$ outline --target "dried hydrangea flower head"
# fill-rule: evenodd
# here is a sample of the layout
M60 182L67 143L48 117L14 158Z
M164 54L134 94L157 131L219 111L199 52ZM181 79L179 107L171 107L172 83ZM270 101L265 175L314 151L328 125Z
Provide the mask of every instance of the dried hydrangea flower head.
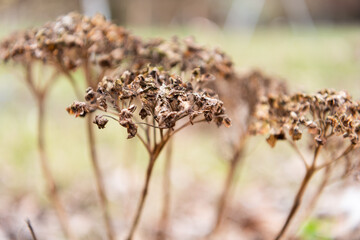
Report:
M263 99L270 95L283 94L287 92L287 87L284 81L275 77L268 76L258 70L254 70L249 72L241 74L235 74L230 78L225 81L212 81L208 86L216 91L227 107L227 111L233 122L233 128L237 129L231 132L233 134L226 134L225 138L231 138L231 141L236 143L241 138L248 133L256 111L257 104Z
M190 71L195 68L200 68L202 73L209 73L221 78L228 78L234 74L233 64L229 56L220 50L215 48L216 49L207 48L196 43L194 38L190 37L180 40L176 37L174 37L168 41L161 39L153 39L143 43L143 47L137 60L134 65L141 68L149 63L155 66L160 66L168 70L173 68L177 68L181 71Z
M49 51L68 68L73 68L81 64L85 59L96 65L106 68L116 67L124 60L125 56L136 55L140 42L140 40L127 32L124 28L118 26L111 22L106 20L104 16L98 14L90 18L77 13L70 13L58 18L56 21L48 23L38 29L36 35L37 41L39 48Z
M100 128L104 128L109 119L116 120L122 127L127 128L128 138L138 137L141 141L147 150L150 158L143 191L131 228L129 235L127 239L131 239L138 224L147 194L151 175L154 164L164 146L174 134L187 126L202 122L214 122L219 126L223 125L230 126L231 122L225 113L223 102L219 100L213 92L203 88L203 84L210 75L199 75L199 68L194 71L189 81L185 82L182 78L157 69L149 67L140 72L134 72L126 71L119 77L104 77L95 91L91 88L87 89L85 98L87 102L75 102L66 110L71 114L78 116L84 116L88 113L100 110L105 113L95 117L94 123ZM144 129L143 133L139 133L138 129ZM153 132L148 129L153 128Z
M258 122L255 123L254 129L258 133L269 134L267 141L273 148L278 140L288 140L300 156L305 166L306 172L289 214L283 227L275 239L281 239L286 232L290 223L297 211L301 203L302 198L312 176L320 170L325 168L328 173L330 168L336 164L342 159L346 159L353 150L358 147L360 127L359 102L352 100L350 95L343 91L338 92L333 90L324 89L312 95L301 93L290 95L271 96L266 99L258 106L257 113ZM308 161L297 147L296 142L302 139L305 132L308 132L311 138L311 144L314 150L314 156L311 161ZM318 158L321 149L324 153L333 152L326 159L319 163ZM337 144L329 150L328 146L332 139L337 139Z
M328 139L333 136L341 136L345 139L349 139L352 145L356 145L359 141L360 124L359 111L360 110L358 102L354 101L346 92L342 91L338 92L325 89L313 95L298 93L291 96L283 95L270 97L261 104L257 112L257 116L262 123L258 129L262 132L267 129L270 134L268 141L271 146L274 146L277 140L281 140L285 138L287 132L293 140L296 141L301 140L304 130L307 130L312 136L317 145L325 145Z
M140 109L137 114L146 124L146 117L154 119L158 128L163 130L168 129L173 129L179 120L187 118L191 124L195 119L202 115L205 122L215 122L218 126L223 125L230 126L230 121L225 112L222 101L218 100L215 94L201 87L201 83L206 76L197 74L198 71L194 71L190 81L185 82L178 76L171 75L167 72L161 72L156 68L149 68L140 73L126 71L118 78L106 77L99 83L96 92L91 88L87 89L86 102L75 102L67 109L69 113L75 114L77 116L85 116L87 112L92 112L98 109L106 112L115 114L118 118L119 123L128 130L129 138L134 137L137 132L138 124L134 122L134 115L136 108ZM100 128L104 127L103 117L98 116L95 122ZM137 102L141 103L137 108L136 104ZM112 110L108 110L110 104Z
M98 14L90 18L77 13L70 13L55 20L56 21L49 22L40 27L28 30L21 33L16 33L5 39L0 44L0 58L6 61L11 59L17 62L28 63L35 60L41 60L44 64L54 66L56 70L70 78L70 71L84 66L87 83L95 88L98 82L102 77L106 70L117 68L120 64L138 56L141 49L141 43L140 39L132 35L123 28L116 25L111 22L106 20L104 16ZM92 76L93 72L97 72L97 76Z
M29 30L23 31L13 33L8 37L2 40L0 44L0 59L5 62L12 60L19 63L28 63L34 60L38 54L36 50L35 33L33 30Z

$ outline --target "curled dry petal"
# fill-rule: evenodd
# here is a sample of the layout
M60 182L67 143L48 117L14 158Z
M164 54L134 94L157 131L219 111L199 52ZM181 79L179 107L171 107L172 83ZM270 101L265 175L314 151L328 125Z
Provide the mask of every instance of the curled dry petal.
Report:
M108 119L107 119L104 117L100 115L97 115L94 120L93 123L97 125L99 129L101 129L105 128L106 124L108 123Z

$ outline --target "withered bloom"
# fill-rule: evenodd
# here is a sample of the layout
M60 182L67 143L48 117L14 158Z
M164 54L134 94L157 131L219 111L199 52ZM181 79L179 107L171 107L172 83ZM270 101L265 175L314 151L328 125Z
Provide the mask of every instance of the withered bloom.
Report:
M108 121L108 119L107 119L102 116L96 116L93 122L94 123L98 126L99 130L100 129L106 128L105 127Z
M100 110L104 112L103 114L96 116L94 123L100 128L104 128L106 123L105 118L116 120L122 127L127 128L128 138L138 137L141 141L147 150L150 158L145 180L144 186L137 210L127 239L131 239L138 224L147 194L150 179L153 167L157 158L164 147L171 137L180 130L190 125L202 122L215 122L218 126L223 125L229 127L231 123L225 112L223 102L219 100L214 92L203 88L203 83L206 79L210 79L209 75L203 75L199 73L199 69L194 70L190 80L186 82L179 76L172 75L165 71L160 71L156 68L149 67L140 72L134 72L126 71L119 77L104 77L95 91L89 88L85 97L87 101L82 103L74 102L68 109L69 113L82 116L89 112ZM142 137L138 130L143 128L145 137ZM155 131L149 131L151 127Z
M38 47L45 52L50 52L53 57L65 67L69 69L77 67L87 61L97 65L102 68L112 68L116 67L124 60L126 56L134 55L137 51L140 40L134 36L129 34L124 28L118 26L111 22L106 20L104 16L98 14L91 18L75 13L71 13L57 19L56 21L48 23L36 30L36 38Z
M4 61L12 60L19 63L25 64L29 64L35 61L40 61L46 65L53 66L55 70L71 79L73 85L74 79L70 76L71 71L75 70L81 67L84 68L87 84L94 87L102 77L106 70L116 68L123 63L138 56L141 49L141 40L137 37L132 35L123 28L111 22L106 20L104 16L98 14L90 18L77 13L70 13L60 17L54 21L46 23L43 26L12 34L7 38L0 42L0 58ZM95 71L98 75L92 76Z
M78 116L84 116L89 112L95 111L97 109L110 113L115 114L120 125L128 129L129 138L136 136L138 125L142 123L135 119L137 114L143 120L149 117L155 120L156 124L159 129L173 129L178 121L188 117L189 123L193 122L196 117L203 116L204 121L210 122L213 121L218 125L230 126L231 120L226 116L222 101L218 100L213 94L205 89L199 87L199 81L202 77L201 75L193 76L189 82L185 82L178 76L171 75L167 72L161 72L156 68L149 68L140 73L131 73L128 71L124 72L119 78L105 77L98 85L96 92L89 88L85 97L88 102L75 102L66 110L71 114ZM102 129L102 121L94 121ZM137 101L138 102L139 112L135 113Z
M326 169L324 176L317 193L311 202L310 209L315 204L328 180L332 169L341 159L347 159L357 146L358 148L360 127L359 103L353 100L350 95L343 91L337 92L337 91L325 89L320 91L313 95L301 93L290 95L271 96L264 100L258 107L257 112L258 122L255 123L255 129L259 133L266 133L270 134L267 141L273 148L278 140L288 140L300 156L305 166L306 172L296 196L292 207L283 227L275 239L281 239L285 234L288 227L300 206L305 191L313 175L322 169ZM305 159L296 145L297 141L301 140L306 132L311 136L311 145L314 150L313 158L309 161ZM326 160L319 163L318 156L321 151L330 153ZM331 144L329 149L329 141L336 138L337 145ZM344 148L346 141L348 146Z
M360 121L359 112L360 108L358 102L354 101L346 92L342 91L338 92L325 89L313 95L298 93L290 96L284 95L269 97L259 105L257 112L257 116L260 121L257 124L257 130L261 132L270 134L268 141L271 146L275 146L276 140L282 140L286 138L285 135L289 135L293 141L297 141L301 139L305 130L311 135L317 145L325 145L327 140L333 136L341 136L345 139L349 139L354 146L359 142Z
M163 39L153 39L146 42L143 42L142 47L133 65L141 68L149 63L155 66L160 66L167 70L177 68L181 71L188 71L196 68L200 68L202 74L209 73L214 75L218 78L228 78L234 74L233 64L229 56L219 49L215 48L207 48L196 43L194 39L190 37L180 40L176 37L171 38L173 39L167 41Z

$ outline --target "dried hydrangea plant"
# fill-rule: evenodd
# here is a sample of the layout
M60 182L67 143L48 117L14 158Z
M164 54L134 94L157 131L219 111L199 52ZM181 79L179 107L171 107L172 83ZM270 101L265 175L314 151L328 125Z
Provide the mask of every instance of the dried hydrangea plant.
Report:
M230 197L230 192L234 184L235 177L244 152L246 148L247 141L251 135L249 133L251 127L250 123L254 121L256 107L259 102L265 97L272 94L286 93L287 89L286 84L281 80L277 78L268 76L258 70L254 70L241 74L233 73L226 79L209 82L209 87L216 91L227 107L227 111L232 120L232 126L231 131L220 131L221 139L227 143L226 152L222 154L228 159L228 168L224 184L221 195L219 199L217 207L216 220L210 235L214 236L219 231L226 209Z
M139 69L150 63L152 65L172 72L176 72L184 76L188 76L191 71L196 67L198 70L198 74L213 74L218 81L222 82L234 76L234 71L233 64L229 56L217 48L210 48L202 46L195 42L194 38L190 37L183 39L174 37L170 40L166 40L158 38L143 42L141 49L138 56L133 58L134 60L131 64L132 69ZM168 148L165 160L164 173L163 206L157 234L159 240L166 238L169 221L170 203L171 193L170 184L166 184L170 181L171 170L170 169L171 161L172 143L170 142L167 147Z
M35 36L35 31L31 30L23 31L24 32L15 33L0 43L0 59L5 62L11 61L16 64L22 66L25 72L24 76L21 78L24 80L32 94L36 100L38 110L37 129L37 148L38 146L40 164L46 183L47 190L51 202L54 208L63 232L66 238L70 239L74 239L73 235L69 227L68 218L64 207L60 199L56 183L48 162L48 157L45 145L46 142L45 137L45 104L48 93L58 78L59 72L56 68L48 78L44 73L40 82L34 75L34 69L39 61L37 57L37 52Z
M65 75L70 82L77 96L81 100L81 95L76 82L72 75L73 71L80 69L84 71L86 85L95 88L97 84L102 78L106 74L126 68L133 69L140 69L150 63L165 69L185 73L196 67L200 67L202 73L212 73L222 78L230 76L232 72L232 64L229 58L224 53L217 49L208 49L198 45L191 37L181 40L174 38L170 41L155 39L144 42L139 38L131 34L121 27L117 26L98 14L90 18L77 13L70 13L40 27L14 34L2 41L0 54L4 61L11 60L22 63L26 66L27 79L31 79L33 64L39 62L46 67L51 66L57 75ZM94 169L98 187L98 191L101 201L109 239L113 239L113 233L107 207L107 201L97 158L94 135L89 121L88 124L88 132L92 163ZM53 83L54 76L48 81L43 81L45 87L36 95L43 106L45 102L45 94ZM166 221L168 209L164 207L163 212L162 229L166 229ZM33 91L36 87L32 80L27 82Z
M360 127L360 112L359 103L355 101L344 91L337 92L332 90L324 89L313 95L299 93L291 95L282 95L269 97L258 106L257 113L258 120L254 125L254 132L265 134L268 133L267 141L273 148L279 140L287 140L300 156L305 167L306 172L296 196L289 214L283 226L276 239L282 239L301 204L304 193L312 177L319 171L335 164L351 153L358 147ZM311 161L307 161L295 143L303 138L307 132L311 138L311 145L314 152ZM340 144L331 148L337 151L336 155L332 155L326 159L321 160L319 156L321 152L325 153L329 151L328 145L335 138Z
M94 122L100 130L105 127L109 119L116 120L122 127L127 128L128 138L138 137L148 152L149 156L149 161L145 181L134 219L127 240L132 238L139 222L148 191L150 180L155 163L161 151L174 134L186 127L201 122L214 122L219 126L224 125L229 127L231 123L225 112L222 102L216 98L216 94L202 87L203 83L209 76L198 74L199 70L195 70L189 81L186 82L178 76L171 75L167 72L149 67L139 73L126 71L119 78L109 77L104 77L96 89L88 88L85 98L87 102L74 102L71 106L67 108L68 112L75 115L84 117L88 114L97 110L103 111L105 113L95 117ZM149 131L152 127L153 131ZM143 130L142 134L139 130Z
M51 191L52 195L52 199L58 199L55 186L52 175L46 163L46 158L44 147L43 120L45 113L45 99L47 94L55 79L55 75L65 75L72 85L79 99L82 98L76 82L72 75L73 71L80 69L84 70L85 81L88 86L96 87L99 80L103 77L106 72L118 67L118 65L137 54L140 42L138 38L131 35L124 29L106 20L103 16L98 14L91 18L75 13L70 13L59 18L40 27L13 34L9 37L1 42L0 47L0 56L2 60L6 62L10 60L24 66L26 74L25 80L29 87L37 99L39 111L39 148L41 153L43 170L48 179L50 189L55 189ZM108 210L106 195L102 178L98 163L95 145L95 139L91 122L88 122L88 135L92 164L95 174L98 194L100 198L105 223L107 231L108 239L114 239L114 233L111 226L111 221ZM54 68L54 75L49 79L45 79L41 81L42 85L37 84L33 75L33 67L39 63L45 68ZM62 207L59 204L58 214L61 224L66 235L70 235L66 218Z

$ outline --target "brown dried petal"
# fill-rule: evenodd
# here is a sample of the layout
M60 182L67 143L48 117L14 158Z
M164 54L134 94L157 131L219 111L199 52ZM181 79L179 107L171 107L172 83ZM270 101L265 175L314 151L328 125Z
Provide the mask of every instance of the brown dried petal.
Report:
M294 126L296 127L291 128L289 132L289 133L292 137L293 141L297 141L301 139L302 135L302 131L300 130L298 126Z
M81 116L79 117L84 117L90 110L87 104L83 102L75 102L70 106L66 108L66 109L69 114L74 114L75 116L76 117Z

